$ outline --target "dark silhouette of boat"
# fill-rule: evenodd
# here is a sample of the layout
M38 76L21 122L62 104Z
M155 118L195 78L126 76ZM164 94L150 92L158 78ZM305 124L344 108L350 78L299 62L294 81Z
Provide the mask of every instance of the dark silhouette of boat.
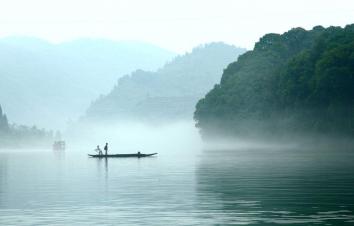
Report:
M106 155L92 154L88 154L88 156L96 158L120 158L135 157L139 158L143 157L147 157L156 155L158 153L145 154L139 153L136 153L132 154L110 154Z

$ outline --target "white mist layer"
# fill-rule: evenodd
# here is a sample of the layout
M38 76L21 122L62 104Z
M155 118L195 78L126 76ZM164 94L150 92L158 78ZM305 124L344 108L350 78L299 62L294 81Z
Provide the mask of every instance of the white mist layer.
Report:
M123 122L107 125L94 124L81 126L65 134L64 138L67 142L69 149L74 151L87 152L92 153L98 144L102 150L106 142L109 144L109 153L135 153L139 151L143 153L152 153L156 152L163 153L186 153L197 150L201 150L202 144L198 131L194 126L193 122L189 121L179 122L163 125L150 125L134 122L128 122Z

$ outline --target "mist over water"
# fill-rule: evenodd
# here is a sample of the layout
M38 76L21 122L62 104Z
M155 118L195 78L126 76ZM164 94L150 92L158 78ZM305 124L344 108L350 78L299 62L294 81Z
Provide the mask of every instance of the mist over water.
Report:
M110 224L131 225L231 225L235 224L254 225L350 225L354 223L354 194L353 190L354 180L352 176L354 155L350 150L339 149L328 151L313 149L297 149L293 147L262 143L240 142L212 146L202 143L197 130L190 121L164 125L149 125L129 122L106 125L86 125L71 133L64 134L68 144L67 150L63 152L44 150L0 151L0 225L74 225ZM158 152L156 157L136 159L97 159L86 156L99 144L102 148L105 142L109 142L109 153L134 153L139 151L143 153Z
M66 139L73 150L87 153L92 151L99 144L102 150L106 142L109 144L109 153L135 153L139 151L143 153L156 152L160 154L177 153L188 153L189 149L197 150L201 150L202 142L197 130L192 121L182 121L166 124L150 124L127 120L127 121L116 122L107 124L91 123L80 125L65 134Z
M26 7L22 4L1 4L0 21L9 37L0 39L0 225L152 225L156 226L177 225L296 225L307 226L322 225L345 226L354 225L354 107L354 24L350 21L328 20L324 17L343 18L354 9L354 4L344 3L325 4L319 1L312 4L281 4L277 1L250 2L190 1L96 1L72 3L66 0L54 3L32 2ZM64 40L70 36L79 39L55 44L28 35L35 35L52 40ZM248 39L248 50L238 46L242 34ZM18 11L18 5L27 10ZM306 23L296 19L299 15Z

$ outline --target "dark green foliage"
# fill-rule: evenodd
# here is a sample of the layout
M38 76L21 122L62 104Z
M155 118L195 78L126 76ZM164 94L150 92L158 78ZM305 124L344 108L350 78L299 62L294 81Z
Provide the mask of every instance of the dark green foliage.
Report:
M9 128L8 119L7 121L7 116L4 114L3 113L1 105L0 106L0 134L4 134L8 132Z
M350 25L344 28L336 27L325 28L318 26L309 31L299 28L293 29L281 35L275 34L265 35L255 46L254 50L250 51L239 57L238 61L230 64L223 74L220 85L215 86L196 106L195 118L204 135L217 128L219 132L236 135L266 134L280 135L286 132L291 134L316 133L335 134L353 136L354 132L354 25Z

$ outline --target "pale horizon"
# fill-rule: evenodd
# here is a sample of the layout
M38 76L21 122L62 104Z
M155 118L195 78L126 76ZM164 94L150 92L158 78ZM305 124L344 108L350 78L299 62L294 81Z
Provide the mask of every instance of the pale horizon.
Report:
M223 0L219 1L170 1L154 0L146 2L141 2L136 0L130 1L97 0L85 1L81 0L71 1L67 0L59 1L53 1L35 0L30 2L17 0L2 1L0 9L0 38L11 36L26 36L38 38L54 43L59 43L83 38L104 39L116 41L137 41L152 44L180 54L186 52L199 45L211 42L222 42L251 50L260 37L268 33L282 33L295 27L302 27L307 30L318 25L326 27L331 26L343 26L353 23L354 3L348 0L341 0L334 2L313 1L281 2L274 0L265 2L260 0L242 1Z
M0 0L0 225L126 225L147 226L184 225L264 225L275 226L354 225L354 0L321 1L315 0L50 0Z

